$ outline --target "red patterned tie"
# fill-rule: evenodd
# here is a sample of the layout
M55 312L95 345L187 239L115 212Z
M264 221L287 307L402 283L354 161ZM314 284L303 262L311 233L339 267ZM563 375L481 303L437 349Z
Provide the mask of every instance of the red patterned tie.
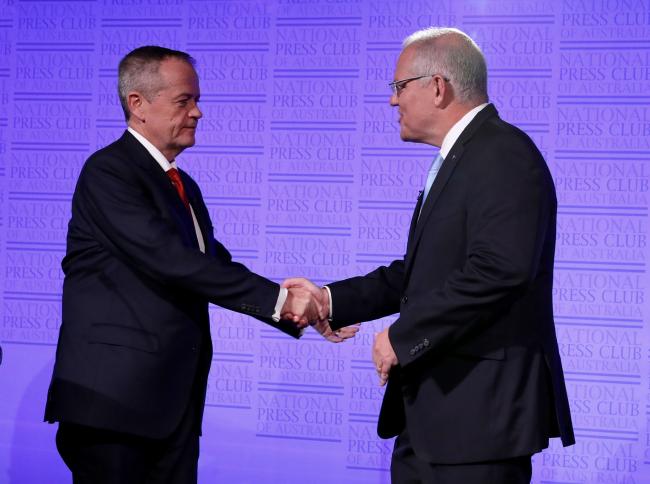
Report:
M183 203L191 215L190 204L185 191L179 172L176 168L170 168L166 173L170 179L172 183L179 195Z

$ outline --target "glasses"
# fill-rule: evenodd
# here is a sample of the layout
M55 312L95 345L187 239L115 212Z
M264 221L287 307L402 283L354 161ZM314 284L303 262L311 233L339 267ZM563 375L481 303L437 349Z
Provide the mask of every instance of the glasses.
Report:
M432 75L423 75L404 79L393 81L388 84L391 89L393 94L398 96L403 90L409 82L420 79L428 77L433 77L438 74L434 74ZM449 82L448 78L443 77L444 82Z

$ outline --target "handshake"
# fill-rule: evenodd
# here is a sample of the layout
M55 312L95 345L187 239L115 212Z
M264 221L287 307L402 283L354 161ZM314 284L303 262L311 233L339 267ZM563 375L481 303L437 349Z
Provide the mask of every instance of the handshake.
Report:
M282 282L281 286L289 291L281 312L282 319L293 321L300 329L310 325L330 342L338 343L354 336L358 330L358 325L348 326L333 332L329 324L331 302L329 292L326 288L317 286L306 278L289 278Z
M301 329L311 324L323 337L332 342L338 343L355 336L359 328L359 324L344 327L336 331L332 331L329 322L331 304L330 293L326 288L317 286L306 278L288 278L280 285L288 290L288 295L281 312L282 319L293 321ZM379 384L383 386L387 383L391 370L400 363L388 336L388 327L382 331L376 334L372 350L372 357L379 379Z

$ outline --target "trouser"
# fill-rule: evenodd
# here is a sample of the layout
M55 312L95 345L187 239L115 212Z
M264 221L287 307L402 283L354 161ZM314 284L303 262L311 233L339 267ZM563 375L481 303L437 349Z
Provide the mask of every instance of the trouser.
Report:
M409 438L408 433L405 429L395 441L391 464L391 484L530 484L532 472L531 456L523 456L514 458L473 463L459 464L433 464L418 458L415 454Z
M74 484L193 484L197 482L197 466L199 454L199 436L200 428L196 406L191 402L177 429L169 436L163 439L151 439L113 431L99 429L63 422L59 424L56 438L57 448L65 463L72 472Z

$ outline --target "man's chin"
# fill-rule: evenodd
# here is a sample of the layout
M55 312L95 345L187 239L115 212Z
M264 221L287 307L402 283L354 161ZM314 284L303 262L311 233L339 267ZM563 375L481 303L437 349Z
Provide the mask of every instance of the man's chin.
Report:
M402 128L400 131L400 137L402 141L406 142L421 143L425 143L425 141L420 137L415 136L413 133L410 133Z
M194 135L190 136L188 136L183 139L183 142L179 144L181 144L183 148L188 148L194 146L196 141Z
M418 142L418 140L416 139L411 135L402 131L400 133L400 137L402 141L409 142Z

